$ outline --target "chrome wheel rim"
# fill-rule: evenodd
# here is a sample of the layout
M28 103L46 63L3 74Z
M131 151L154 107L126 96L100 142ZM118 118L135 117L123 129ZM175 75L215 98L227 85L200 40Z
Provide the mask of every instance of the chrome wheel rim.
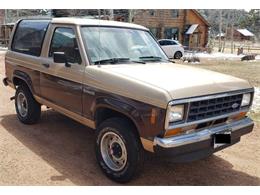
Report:
M19 94L18 92L17 99L17 106L19 114L23 117L25 117L27 115L28 111L28 105L27 100L25 96L21 91Z
M102 137L100 147L102 157L105 163L111 170L116 171L120 171L125 167L127 160L127 152L126 147L121 137L115 133L110 131L110 132L105 133Z

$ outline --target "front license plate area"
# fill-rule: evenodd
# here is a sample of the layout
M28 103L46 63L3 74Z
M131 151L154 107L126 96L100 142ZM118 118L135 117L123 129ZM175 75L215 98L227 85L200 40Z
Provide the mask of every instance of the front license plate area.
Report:
M218 148L219 147L227 144L231 144L231 131L224 131L226 132L217 133L213 135L214 147L214 148Z

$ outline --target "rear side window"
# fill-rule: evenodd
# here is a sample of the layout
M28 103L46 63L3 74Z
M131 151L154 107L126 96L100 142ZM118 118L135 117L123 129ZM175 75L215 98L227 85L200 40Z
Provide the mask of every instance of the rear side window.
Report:
M164 44L166 46L171 45L171 41L166 41L165 39Z
M168 45L166 46L171 45L171 41L165 41L165 45Z
M170 45L177 45L177 43L173 41L169 41L165 40L164 42L163 40L163 45L167 46ZM161 45L162 45L162 44L161 43Z
M36 56L40 56L42 46L45 34L47 30L49 22L49 20L22 20L18 25L17 30L16 28L15 34L13 40L11 49L14 51L31 55Z
M177 43L173 41L171 41L171 45L177 45Z
M165 45L165 41L159 41L159 43L162 47L163 46Z

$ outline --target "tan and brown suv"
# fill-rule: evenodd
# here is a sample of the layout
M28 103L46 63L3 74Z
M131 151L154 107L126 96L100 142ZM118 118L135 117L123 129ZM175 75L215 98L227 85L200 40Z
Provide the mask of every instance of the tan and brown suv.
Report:
M21 20L16 24L5 59L6 77L2 82L16 89L15 98L15 103L18 119L24 124L33 124L39 121L41 113L41 106L45 105L83 124L96 130L95 148L97 161L105 174L110 178L119 182L127 182L142 169L145 150L166 157L175 161L188 161L202 158L240 141L241 136L252 131L254 122L245 114L249 111L253 97L253 88L246 81L226 75L201 69L171 63L147 28L137 25L118 22L71 18L56 18L48 20Z

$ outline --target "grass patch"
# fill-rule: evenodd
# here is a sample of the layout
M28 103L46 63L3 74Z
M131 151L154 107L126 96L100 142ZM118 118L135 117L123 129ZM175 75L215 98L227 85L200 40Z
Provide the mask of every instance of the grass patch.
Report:
M186 62L185 64L190 66L203 68L214 71L222 73L231 75L249 81L252 85L256 87L260 87L260 61L256 61L248 62L244 61L226 60L205 60L203 59L200 64L187 64ZM185 63L180 62L181 64Z

